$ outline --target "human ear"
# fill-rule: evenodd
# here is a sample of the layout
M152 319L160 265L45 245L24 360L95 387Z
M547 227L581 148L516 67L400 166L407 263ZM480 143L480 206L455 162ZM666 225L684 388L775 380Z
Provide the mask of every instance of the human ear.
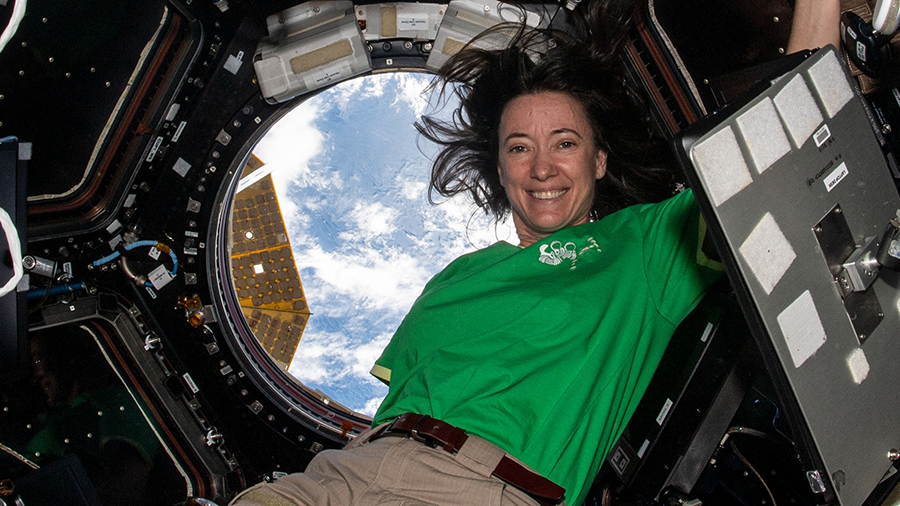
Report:
M603 178L606 173L607 153L602 150L598 150L596 158L596 179L598 180Z
M506 177L505 172L502 167L500 163L498 163L497 166L498 175L499 181L502 187L506 188Z

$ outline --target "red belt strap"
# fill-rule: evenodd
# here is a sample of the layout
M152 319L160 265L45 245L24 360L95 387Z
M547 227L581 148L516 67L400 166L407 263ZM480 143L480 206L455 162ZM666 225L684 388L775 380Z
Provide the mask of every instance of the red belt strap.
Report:
M441 445L446 452L457 453L469 437L462 429L426 415L407 413L400 416L382 430L372 435L369 440L392 434L401 434L434 447ZM561 502L565 493L565 489L521 464L508 456L504 456L493 471L493 475L527 493L544 506L552 506Z

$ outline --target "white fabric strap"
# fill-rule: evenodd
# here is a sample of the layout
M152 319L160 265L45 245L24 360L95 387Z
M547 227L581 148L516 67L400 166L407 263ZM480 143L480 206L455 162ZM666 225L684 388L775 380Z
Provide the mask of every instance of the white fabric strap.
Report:
M0 224L4 230L7 242L8 243L12 260L14 274L0 290L0 298L14 290L24 274L22 260L21 248L17 230L8 213L0 206Z

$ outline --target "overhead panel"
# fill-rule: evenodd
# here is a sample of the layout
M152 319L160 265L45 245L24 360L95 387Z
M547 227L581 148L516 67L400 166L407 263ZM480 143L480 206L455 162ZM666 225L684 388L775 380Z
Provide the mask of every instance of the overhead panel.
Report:
M268 36L260 41L254 57L254 66L261 91L267 102L274 104L284 102L304 93L327 86L371 70L371 59L359 28L352 3L341 1L335 2L315 1L304 3L268 17L267 22Z
M397 38L417 40L434 40L448 4L398 3L385 3L356 6L356 15L366 41Z
M436 36L432 51L426 63L426 68L433 71L439 70L448 59L470 43L475 47L486 49L498 49L508 44L517 30L516 25L523 22L532 27L544 26L549 23L549 19L543 19L539 14L527 10L523 7L495 1L475 0L453 0L448 6ZM497 29L484 36L474 39L485 31L504 23L514 23L508 27Z

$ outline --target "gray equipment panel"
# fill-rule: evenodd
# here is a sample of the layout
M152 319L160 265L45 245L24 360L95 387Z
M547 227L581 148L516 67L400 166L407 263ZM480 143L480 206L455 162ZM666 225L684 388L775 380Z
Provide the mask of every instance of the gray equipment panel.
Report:
M900 200L865 109L833 48L829 47L814 54L792 71L775 81L766 91L709 130L689 146L684 146L718 226L722 231L737 272L731 283L749 295L774 349L825 469L817 470L830 481L841 505L860 506L892 465L889 454L900 447L900 352L899 275L892 271L870 272L862 268L852 269L856 279L877 276L869 288L855 292L848 290L840 267L855 250L870 251L900 207Z

